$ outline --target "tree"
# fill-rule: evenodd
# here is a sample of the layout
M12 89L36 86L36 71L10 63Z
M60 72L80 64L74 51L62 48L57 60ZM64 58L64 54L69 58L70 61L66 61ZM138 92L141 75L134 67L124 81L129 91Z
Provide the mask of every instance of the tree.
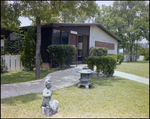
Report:
M40 77L40 55L41 37L41 21L50 21L52 17L56 16L60 16L60 13L65 9L71 9L71 11L76 11L78 9L85 10L89 10L87 11L87 15L93 14L91 13L94 11L90 11L88 7L89 5L90 7L90 1L83 1L73 2L74 4L72 7L72 2L58 1L16 1L12 4L18 8L20 10L21 16L28 17L30 20L35 21L36 21L37 33L36 50L36 71L35 75L37 79L38 78Z
M59 12L60 13L56 15L56 14L53 15L49 18L42 20L41 19L41 23L54 23L52 22L59 23L85 23L85 21L89 21L88 22L93 19L94 19L95 16L98 11L97 9L98 5L93 1L81 1L83 2L79 1L62 1L61 4ZM32 25L35 24L35 20L33 20L32 23Z
M20 10L16 8L18 8L18 4L9 4L8 1L1 1L1 27L4 28L8 29L12 31L18 30L20 23L20 21L18 19L20 15Z
M119 43L119 48L123 48L123 51L129 49L130 51L130 55L132 56L133 48L135 41L139 41L144 38L147 38L149 33L148 25L149 23L148 18L149 20L149 14L148 16L149 10L149 5L144 1L115 1L113 4L113 6L102 6L102 9L98 10L100 11L99 14L96 19L95 22L99 22L103 24L104 26L122 39L122 41L123 42ZM132 57L129 59L132 61Z
M30 70L33 70L34 69L36 64L35 60L36 48L35 41L34 41L36 37L35 29L30 27L29 26L26 32L24 32L25 36L24 34L23 48L23 52L22 50L20 58L22 62L22 65L26 68ZM41 60L41 62L40 65L42 62Z

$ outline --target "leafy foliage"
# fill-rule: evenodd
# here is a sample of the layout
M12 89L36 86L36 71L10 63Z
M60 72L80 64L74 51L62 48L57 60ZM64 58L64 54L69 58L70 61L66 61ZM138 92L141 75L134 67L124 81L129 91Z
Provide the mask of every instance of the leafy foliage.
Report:
M1 51L2 55L9 54L16 54L14 55L19 54L23 51L23 41L24 37L23 30L19 30L21 31L17 31L13 32L15 36L14 39L15 40L9 40L9 38L5 38L4 36L4 39L5 45L3 49L1 47Z
M51 16L47 16L47 18L45 19L41 19L41 23L85 23L85 21L91 22L89 21L93 19L94 19L94 18L98 11L98 6L95 1L64 1L58 2L54 1L52 5L54 5L55 3L56 10L59 10L59 14L51 14ZM32 20L32 24L36 24L36 21L34 17ZM57 7L58 6L60 7Z
M108 6L102 5L102 7L100 10L99 8L99 12L95 20L95 22L103 24L104 26L116 35L120 37L122 40L122 42L119 42L119 49L122 48L123 50L123 55L125 52L130 52L131 57L132 55L133 49L135 42L136 41L140 41L144 38L146 38L149 42L149 36L148 38L149 30L149 3L148 5L146 1L115 1L113 4L113 6ZM131 60L132 62L132 57Z
M117 61L119 61L119 65L123 62L124 58L124 55L118 54L117 55Z
M138 55L144 55L144 60L149 60L149 48L143 48L145 47L141 48L139 52L138 51Z
M26 33L25 31L25 39L23 43L23 52L21 54L20 58L22 62L22 65L26 68L30 70L33 70L35 67L36 62L34 61L36 61L35 58L35 51L36 53L35 46L35 42L34 40L36 36L35 31L35 29L30 27L29 26ZM42 59L41 62L42 64Z
M1 73L6 72L8 68L9 67L5 66L5 61L1 56Z
M108 56L112 56L117 60L115 61L119 62L119 66L123 61L124 59L124 55L118 54L108 54Z
M92 71L93 69L93 67L96 66L96 70L98 73L98 75L101 70L103 74L106 74L104 75L111 77L109 76L113 76L114 70L116 66L116 61L115 57L111 56L100 56L96 57L94 56L90 56L86 58L88 66Z
M49 53L51 63L52 62L56 61L55 62L55 63L57 62L61 68L64 67L65 64L68 68L72 62L74 58L74 56L76 52L76 47L73 45L49 45L47 50Z
M90 56L102 56L105 55L103 56L107 55L108 51L108 49L104 47L91 47L89 53Z
M20 21L18 19L20 15L20 11L19 6L18 4L9 4L8 1L1 1L1 27L5 28L4 27L10 30L15 31L13 30L17 30L19 29Z

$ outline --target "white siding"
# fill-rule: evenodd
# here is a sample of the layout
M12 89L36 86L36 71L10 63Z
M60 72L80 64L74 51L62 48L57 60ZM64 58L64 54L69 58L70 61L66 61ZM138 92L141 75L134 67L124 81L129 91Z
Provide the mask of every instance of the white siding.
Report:
M99 27L95 26L90 26L90 35L89 48L91 47L95 47L95 41L97 41L111 43L115 44L115 49L113 50L108 50L108 53L113 54L117 54L117 49L118 41L109 35L101 29Z

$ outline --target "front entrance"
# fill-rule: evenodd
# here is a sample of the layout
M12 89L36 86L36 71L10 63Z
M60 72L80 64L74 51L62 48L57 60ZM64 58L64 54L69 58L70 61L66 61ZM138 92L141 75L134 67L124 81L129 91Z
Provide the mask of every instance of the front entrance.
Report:
M78 51L78 56L77 60L78 58L78 63L86 63L86 59L84 59L88 56L89 48L89 41L88 36L80 34L78 34L78 49L77 47Z
M76 49L76 53L74 57L73 63L76 63L77 61L77 35L75 34L70 34L69 43L69 45L75 45Z
M79 34L70 34L69 43L71 45L75 45L76 49L76 55L74 57L73 63L86 63L86 59L84 59L88 56L89 50L89 37L85 35Z

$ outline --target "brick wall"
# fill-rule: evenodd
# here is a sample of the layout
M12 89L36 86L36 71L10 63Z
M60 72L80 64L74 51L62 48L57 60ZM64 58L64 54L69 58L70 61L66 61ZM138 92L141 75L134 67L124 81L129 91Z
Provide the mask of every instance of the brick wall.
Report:
M108 53L113 54L117 54L117 49L118 41L116 40L101 29L99 27L95 26L90 26L90 37L89 48L92 47L97 47L104 46L109 48L108 51Z

